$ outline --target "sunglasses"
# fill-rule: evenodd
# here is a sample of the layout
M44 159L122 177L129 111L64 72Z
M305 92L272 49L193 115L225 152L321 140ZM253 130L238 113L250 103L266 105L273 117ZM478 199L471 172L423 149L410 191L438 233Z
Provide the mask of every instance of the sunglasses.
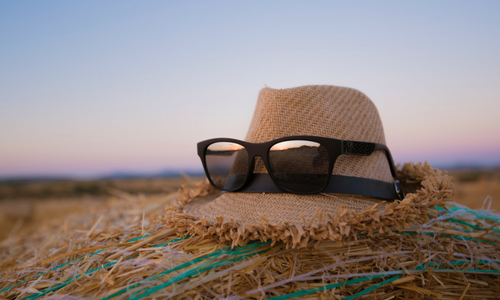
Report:
M392 183L378 180L332 174L335 162L340 155L351 155L370 156L375 151L383 151L388 161L392 176L395 177L396 171L390 151L384 144L343 140L312 136L292 136L277 139L263 143L251 143L234 139L220 138L206 140L198 143L198 154L201 159L207 177L212 186L220 190L230 192L265 193L281 193L285 192L297 194L334 193L355 194L393 200L405 198L399 181ZM267 169L268 173L254 174L255 159L258 155Z

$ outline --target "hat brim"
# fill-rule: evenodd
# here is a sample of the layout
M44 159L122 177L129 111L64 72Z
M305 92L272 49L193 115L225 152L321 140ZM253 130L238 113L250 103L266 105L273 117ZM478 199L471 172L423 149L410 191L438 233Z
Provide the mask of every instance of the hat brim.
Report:
M368 232L400 230L412 223L420 223L428 221L428 216L436 213L432 208L436 206L443 206L453 198L454 189L451 179L446 173L431 167L428 163L421 164L406 163L397 173L397 179L401 181L407 193L402 201L387 202L376 199L354 195L322 194L309 195L279 194L221 193L215 190L207 183L202 183L192 190L183 189L175 206L168 209L167 222L170 226L174 226L180 234L197 234L216 237L224 241L231 241L233 245L243 245L250 240L273 241L283 241L290 247L305 247L311 242L321 242L327 240L342 242L361 231Z

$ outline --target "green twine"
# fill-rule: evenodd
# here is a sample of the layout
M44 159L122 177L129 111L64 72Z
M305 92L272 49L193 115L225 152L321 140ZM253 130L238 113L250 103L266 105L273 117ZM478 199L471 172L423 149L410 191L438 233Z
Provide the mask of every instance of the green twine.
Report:
M23 299L33 300L31 299L36 299L47 294L51 292L59 289L66 286L83 275L80 274L78 275L52 287L52 288L44 290L41 293L32 295L25 298ZM97 268L88 271L84 273L84 274L88 275L93 273L98 270L107 268L116 264L116 262L112 262L101 266Z
M153 233L149 234L149 233L145 235L134 238L126 242L134 242L138 240L142 239L151 235L155 233L154 231Z
M370 287L354 295L345 298L342 300L350 300L365 294L381 287L393 281L402 277L402 275L397 275L384 281L380 283Z
M251 244L237 250L229 252L230 256L226 259L212 264L209 264L216 258L226 253L221 252L216 255L210 261L203 264L195 268L173 277L166 282L157 286L145 289L138 291L131 295L128 299L131 300L136 300L141 299L155 293L160 290L194 275L198 275L206 271L227 265L228 265L254 255L263 253L268 250L264 250L256 252L251 252L262 246L270 244L272 242L266 242L264 243L259 243ZM242 256L232 259L228 259L231 257L240 255ZM171 270L163 272L164 273L169 272L170 274ZM158 274L156 278L158 278L160 274ZM162 274L161 276L166 275ZM138 294L143 293L140 295Z
M54 286L50 289L45 290L39 294L35 294L23 299L25 299L30 300L39 298L41 296L47 295L46 294L64 287L71 283L75 280L82 276L81 274L78 275L65 281L64 282ZM108 268L113 266L119 261L115 261L90 270L84 273L85 275L91 274L99 270ZM161 245L179 241L184 239L188 237L184 237L182 238L178 238L166 243L154 246L152 247L158 247ZM128 258L126 259L128 260L138 256L133 256ZM147 235L140 237L143 238L149 236Z
M182 274L177 275L165 283L154 287L139 291L132 295L128 300L138 300L153 294L162 289L192 276L194 275L198 275L203 272L219 267L231 264L251 256L255 254L260 254L265 252L268 250L264 250L258 252L242 256L234 259L226 260L211 264L202 268L197 268L189 270ZM143 293L141 295L135 296L139 293Z
M13 286L8 287L2 290L0 290L0 293L7 291L20 285L30 280L35 279L36 279L51 271L53 271L59 268L61 268L67 265L83 259L85 257L81 257L81 258L74 259L72 260L55 267L49 270L50 271L43 272L35 276L22 281L19 283ZM104 249L102 249L88 256L90 257L104 251Z
M467 237L457 235L441 234L438 236L447 237L458 239L469 240L486 243L497 245L498 243L490 241L486 241L484 240ZM422 234L431 235L435 235L435 233L427 232L422 232L422 233L411 231L403 231L401 232L397 231L393 231L396 233L408 234L415 235Z
M22 281L19 283L13 286L8 287L1 290L0 289L0 294L18 286L30 280L35 279L36 279L51 271L53 271L59 268L61 268L67 265L83 259L86 256L79 258L77 258L57 266L49 270L50 271L43 272L35 276ZM135 238L128 241L126 242L133 242L149 236L151 234L148 234ZM105 250L106 249L101 249L89 255L89 257L93 256Z
M175 271L179 270L184 268L195 264L207 258L213 257L216 258L222 255L230 253L230 255L238 255L245 254L256 249L258 247L270 244L270 241L265 243L256 243L247 245L236 250L230 251L231 247L228 247L213 253L208 254L187 262L180 265L171 269L164 271L158 274L146 279L145 281L151 281ZM140 282L133 285L129 286L110 295L104 298L101 298L101 300L108 300L146 283L144 282ZM213 259L212 260L206 263L210 263Z
M467 212L472 214L476 217L482 219L490 220L491 221L500 222L499 218L495 217L495 215L488 212L472 210L472 209L465 207L459 207L453 204L449 206L447 210L443 208L438 206L434 207L436 210L448 212L449 211L453 212L458 211L462 211Z
M49 270L50 271L43 272L34 277L25 280L13 286L8 287L0 291L0 293L7 291L20 285L32 279L36 279L40 277L49 272L65 266L69 264L83 259L85 257L81 257L70 261L55 267ZM35 299L38 297L32 298L30 297L37 296L42 296L56 288L56 290L65 286L82 275L77 275L76 277L68 279L68 280L60 284L55 286L49 291L45 290L39 294L32 295L24 299ZM85 272L85 274L92 273L101 268L106 268L115 264L117 262L112 262L97 268ZM167 245L170 243L179 241L187 238L190 236L186 236L186 237L175 239L166 243L161 244L153 246L153 248ZM131 242L136 241L149 236L151 234L147 234L142 236L132 239L126 242ZM101 249L88 256L90 257L100 253L106 249Z
M386 280L378 284L372 286L354 295L342 299L345 300L351 300L377 289L397 279L402 277L403 270L399 271L391 272L393 274L385 274L368 276L333 284L330 284L323 287L317 288L308 289L280 296L268 298L268 299L279 300L283 300L307 295L315 293L321 291L325 291L334 288L342 286L347 286L366 281L400 273L400 274ZM445 269L433 269L433 271L440 272L459 272L468 273L491 274L500 274L500 271L492 270L485 270L473 269L467 270ZM423 271L428 270L425 265L421 265L412 271ZM456 261L449 263L456 264L462 264L467 262L465 261ZM428 266L432 266L431 262Z
M488 229L483 228L469 223L458 219L452 218L447 219L453 222L468 226L469 227L478 230L489 230L497 232L500 232L500 229L496 228L492 228ZM494 235L497 236L499 235Z
M283 300L307 295L318 292L323 290L327 290L338 287L351 285L354 284L386 276L384 275L375 275L373 276L363 277L338 283L326 285L326 286L318 288L313 288L300 291L285 295L268 298L268 299L279 300Z
M296 292L289 294L270 298L268 299L282 300L302 296L337 287L349 285L397 274L399 274L381 283L375 285L345 299L353 299L357 297L379 288L384 285L397 279L402 277L403 270L390 274L372 275L329 285L319 288L314 288ZM251 254L242 257L230 260L229 258L218 263L208 265L215 257L209 262L174 277L167 282L158 286L138 291L130 296L129 300L138 300L148 296L162 289L189 277L217 267L226 265L253 255ZM146 280L150 281L174 271L182 268L188 266L190 261L171 270L165 271ZM100 300L108 300L125 292L143 284L144 283L138 283L113 294ZM487 273L500 274L500 271L488 270L465 270L462 272L479 273ZM466 260L452 261L449 263L453 265L467 264L470 262ZM434 271L459 272L463 270L447 269L434 269ZM426 270L426 265L421 265L413 271L419 271ZM439 266L441 263L427 263L427 267L432 266ZM490 262L484 260L476 262L479 264L485 264ZM235 256L242 253L235 252L230 255ZM254 249L250 249L243 253L248 253ZM199 261L193 260L191 265ZM243 248L238 251L244 250ZM141 295L137 294L144 293ZM260 251L260 253L265 251Z

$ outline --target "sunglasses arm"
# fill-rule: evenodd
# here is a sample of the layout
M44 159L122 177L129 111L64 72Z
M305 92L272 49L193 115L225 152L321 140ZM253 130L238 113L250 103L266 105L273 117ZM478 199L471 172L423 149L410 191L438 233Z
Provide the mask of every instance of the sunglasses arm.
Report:
M352 141L342 140L342 154L356 155L360 155L367 156L372 155L374 151L379 150L383 150L390 165L391 173L394 178L396 177L396 170L392 156L387 146L383 144L367 142Z
M387 146L383 144L375 143L375 150L382 150L386 153L385 154L390 166L392 175L395 179L396 177L396 168L391 154Z

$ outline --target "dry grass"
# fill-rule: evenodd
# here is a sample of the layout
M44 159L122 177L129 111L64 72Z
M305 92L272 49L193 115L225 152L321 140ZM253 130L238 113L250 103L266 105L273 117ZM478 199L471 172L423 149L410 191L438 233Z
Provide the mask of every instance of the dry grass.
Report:
M0 182L0 241L9 235L32 229L46 221L71 215L75 217L84 215L106 205L110 198L118 193L131 193L143 198L158 196L174 192L183 184L187 183L185 178L150 178L83 181L59 180L34 181ZM191 180L200 180L196 177Z
M482 208L485 199L489 196L492 198L491 209L495 210L500 212L500 179L494 179L488 180L480 179L482 180L475 181L461 182L456 185L457 191L455 198L455 202L465 205L473 209L478 209Z
M492 202L490 208L500 212L500 168L495 169L473 170L455 170L448 173L455 179L456 192L455 197L455 202L465 205L473 209L479 209L483 207L483 204L487 197L491 197Z
M20 180L0 181L0 201L5 199L36 198L40 199L70 197L71 198L82 196L109 196L111 190L118 190L134 194L139 193L147 195L165 193L175 192L181 184L185 184L186 180L181 177L172 177L170 178L147 178L125 179L82 180ZM204 177L193 177L193 180L202 180Z
M20 199L0 201L0 241L5 238L10 234L17 234L36 227L49 220L67 217L78 217L95 210L107 203L109 197L95 197L83 196L85 197L62 198L40 199Z

